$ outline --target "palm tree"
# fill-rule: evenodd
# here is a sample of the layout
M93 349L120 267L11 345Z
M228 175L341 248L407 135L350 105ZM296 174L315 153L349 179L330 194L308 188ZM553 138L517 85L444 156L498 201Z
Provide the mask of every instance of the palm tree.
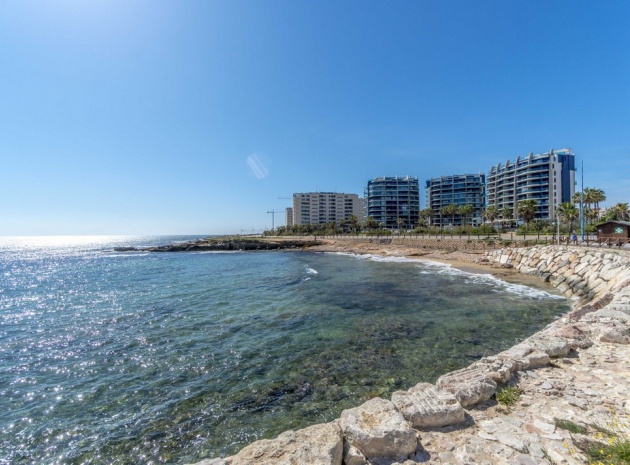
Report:
M346 222L345 218L341 218L339 223L341 230L342 235L344 232L345 234L346 226L347 222Z
M517 204L517 213L518 217L523 219L526 224L526 230L529 230L529 223L534 217L537 211L537 202L531 198L530 200L526 200L522 201Z
M606 196L605 193L602 189L594 188L592 189L591 190L590 197L593 203L593 208L597 214L597 218L599 218L600 204L600 202L604 202L606 200Z
M475 208L471 205L463 205L458 208L458 213L464 217L465 222L468 222L468 218L474 214L475 210Z
M351 215L349 221L351 228L354 232L356 235L360 227L358 219L355 215Z
M432 209L430 208L425 208L425 209L419 211L419 224L421 227L424 223L427 227L430 226L430 221L434 214Z
M401 230L405 223L405 219L401 217L398 217L397 220L396 220L399 231Z
M366 226L369 231L376 229L378 227L378 223L376 221L373 217L369 216L366 221Z
M455 216L458 212L458 207L454 204L449 204L441 209L439 213L443 216L451 216L451 226L454 226L454 218Z
M510 221L513 217L513 212L511 208L507 206L504 206L501 210L500 212L501 216L503 222Z
M568 202L564 202L559 206L558 210L558 214L567 221L569 222L569 230L573 232L573 222L579 218L579 210L572 203Z
M595 204L596 195L595 190L595 189L587 187L583 190L584 198L585 209L591 209L593 204Z
M619 221L630 220L630 211L628 203L618 203L612 207L612 211L614 215L614 219Z
M499 211L497 207L495 205L491 205L484 210L483 214L483 218L490 222L492 227L494 227L494 222L499 215Z
M584 210L584 215L587 220L588 218L589 223L593 223L597 220L599 215L597 210L593 208L588 208Z

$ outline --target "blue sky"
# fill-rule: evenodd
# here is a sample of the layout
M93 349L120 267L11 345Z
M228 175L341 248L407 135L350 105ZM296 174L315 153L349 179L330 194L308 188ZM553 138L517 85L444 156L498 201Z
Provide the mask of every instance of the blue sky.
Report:
M624 1L300 1L8 1L0 2L0 235L97 234L223 234L272 226L268 210L284 210L293 192L332 191L362 193L368 179L379 176L412 175L421 180L448 174L487 172L492 165L530 153L571 147L584 167L585 186L603 188L609 199L604 205L630 201L630 2Z

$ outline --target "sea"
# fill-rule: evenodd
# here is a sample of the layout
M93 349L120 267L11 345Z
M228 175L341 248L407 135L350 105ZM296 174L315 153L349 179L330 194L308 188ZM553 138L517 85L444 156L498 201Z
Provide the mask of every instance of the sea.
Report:
M0 464L182 464L233 454L250 442L337 418L341 412L376 396L389 397L394 391L407 389L419 382L434 382L441 375L512 346L569 310L570 302L542 283L537 288L505 282L486 274L470 274L442 264L422 260L295 251L174 253L120 252L116 248L161 245L199 238L194 236L81 236L73 237L0 237Z

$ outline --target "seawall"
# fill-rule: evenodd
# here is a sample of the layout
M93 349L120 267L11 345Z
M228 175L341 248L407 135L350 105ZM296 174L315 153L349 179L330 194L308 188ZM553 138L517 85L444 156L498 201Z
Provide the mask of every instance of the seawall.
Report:
M607 438L600 433L630 414L630 253L622 251L612 251L562 246L537 246L526 248L505 248L486 252L479 261L497 267L511 267L549 282L576 302L571 312L510 349L491 357L486 357L461 370L443 375L435 384L421 383L407 390L394 393L390 400L375 398L355 408L346 410L335 421L281 434L276 439L256 441L231 457L204 460L196 465L289 464L345 465L446 464L579 464L592 462L587 450L605 448ZM498 388L507 385L518 386L522 398L509 408L497 403L494 397ZM560 427L567 422L580 426L580 433Z

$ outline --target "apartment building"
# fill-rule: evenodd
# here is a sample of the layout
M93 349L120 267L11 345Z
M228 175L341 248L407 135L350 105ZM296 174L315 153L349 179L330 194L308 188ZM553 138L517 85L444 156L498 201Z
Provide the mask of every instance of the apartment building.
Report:
M535 200L538 206L535 218L545 220L554 219L559 205L564 202L570 202L575 190L575 175L576 171L574 154L570 148L557 150L551 149L549 152L535 155L531 153L527 156L517 157L515 161L507 161L492 167L486 178L486 207L495 206L500 210L506 207L512 211L514 218L517 204L524 200Z
M293 226L293 208L288 206L285 210L285 223L286 227L290 227Z
M329 192L313 192L309 193L293 193L293 224L297 225L335 223L340 224L341 220L349 221L352 215L356 216L360 220L362 216L361 203L357 194L353 194Z
M485 174L460 174L432 178L426 181L426 191L427 207L433 211L433 216L430 223L438 227L471 225L477 226L483 223L482 217L485 204ZM445 216L441 215L442 208L452 204L460 207L468 205L472 206L474 210L470 216L458 215L449 215Z
M367 216L373 218L379 226L390 229L399 229L398 219L402 218L403 222L402 228L408 229L417 226L419 217L419 208L420 202L418 178L409 176L401 177L379 177L369 180L365 192L365 197L367 201Z

